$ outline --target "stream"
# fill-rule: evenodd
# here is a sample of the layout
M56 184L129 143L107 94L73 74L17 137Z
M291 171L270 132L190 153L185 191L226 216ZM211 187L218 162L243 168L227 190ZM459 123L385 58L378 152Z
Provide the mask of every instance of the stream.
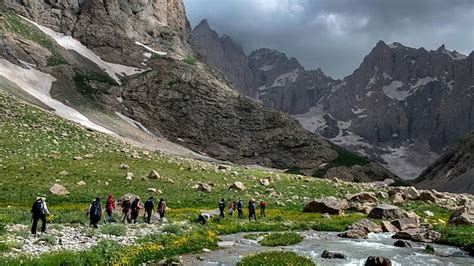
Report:
M184 265L234 265L247 255L269 250L280 250L293 251L304 256L309 257L318 265L364 265L368 256L383 256L391 259L393 265L474 265L474 258L468 255L468 253L456 247L448 246L444 245L432 244L435 250L435 254L429 254L424 251L425 243L420 243L409 241L412 245L412 248L395 247L393 243L397 240L390 237L394 234L388 233L370 233L367 239L356 240L337 237L337 233L333 232L326 232L307 231L299 233L304 236L304 240L297 244L284 247L266 247L262 246L255 240L248 240L242 237L249 233L243 233L221 236L220 248L215 251L186 255L181 258ZM321 254L326 249L330 251L342 253L346 256L346 259L322 259Z

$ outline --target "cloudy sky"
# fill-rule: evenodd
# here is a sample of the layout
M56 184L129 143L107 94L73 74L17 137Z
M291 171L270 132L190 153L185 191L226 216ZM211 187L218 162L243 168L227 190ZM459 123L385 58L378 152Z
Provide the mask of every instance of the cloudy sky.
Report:
M437 48L444 43L448 49L468 54L474 49L474 0L184 0L188 17L193 27L203 18L207 18L210 25L220 34L227 34L242 45L247 53L257 48L266 47L276 49L298 59L308 69L321 67L326 74L339 78L349 74L360 64L363 58L375 45L378 40L383 40L387 43L398 42L411 47L423 47L428 50Z

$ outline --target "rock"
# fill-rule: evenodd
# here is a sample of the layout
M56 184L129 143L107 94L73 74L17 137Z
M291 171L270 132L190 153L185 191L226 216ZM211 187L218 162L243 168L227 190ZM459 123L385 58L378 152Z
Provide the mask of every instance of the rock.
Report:
M452 225L473 225L474 223L474 208L466 206L463 206L457 210L452 213L449 220L449 224Z
M345 255L341 253L333 252L326 250L324 250L321 256L321 258L330 259L345 259L346 257Z
M415 200L419 198L420 196L420 194L417 189L412 186L410 187L408 187L403 190L403 195L405 199L410 200Z
M134 174L131 172L127 172L126 177L125 176L126 180L131 181L133 178Z
M228 165L225 165L221 164L220 166L219 164L217 169L220 170L227 171L231 171L232 169L232 167Z
M360 192L349 197L349 201L360 202L377 202L378 200L375 195L374 193L368 192Z
M409 229L402 231L396 233L393 237L393 238L400 239L412 240L413 241L431 243L436 241L440 239L441 235L441 234L435 231L428 228L422 227L414 229Z
M322 216L322 217L327 219L331 219L331 217L329 213L324 213Z
M218 247L230 247L235 246L235 242L233 241L221 241L217 243Z
M417 218L401 218L391 222L396 228L402 231L408 229L412 229L417 228L420 226L419 221Z
M379 219L391 220L396 219L405 218L405 215L401 209L395 206L387 204L380 204L376 206L372 210L368 215L368 218Z
M237 181L233 183L229 188L230 189L240 191L244 191L246 188L242 182Z
M122 169L129 169L130 168L129 165L123 163L121 164L120 164L119 168Z
M84 158L80 156L76 156L74 157L73 158L73 159L78 161L83 159Z
M365 229L361 228L357 228L353 229L350 229L338 234L339 237L357 239L363 239L367 238L367 233Z
M390 259L385 257L378 256L378 257L373 256L369 256L366 261L365 266L391 266L392 264Z
M84 158L89 159L95 158L94 157L94 155L92 154L86 154L85 153Z
M270 180L267 178L263 178L265 179L261 179L260 178L259 183L264 186L269 186L270 184Z
M377 191L376 193L376 197L380 199L387 199L389 197L388 193L387 193L383 191Z
M381 225L383 232L397 232L400 230L396 227L391 223L387 221L383 221L382 220Z
M50 193L51 193L55 195L62 196L70 194L66 188L62 185L56 183L49 189Z
M435 196L431 191L427 191L425 190L420 193L419 200L423 200L421 201L436 203L438 200Z
M433 217L434 216L433 212L429 211L430 210L426 210L425 209L424 214L429 217Z
M208 193L212 191L212 187L210 185L203 183L199 183L197 186L196 190L200 192L204 192Z
M317 199L311 202L310 202L304 207L303 212L311 212L335 214L342 214L347 207L344 202L332 196L331 196L329 197L328 197Z
M212 252L212 250L205 248L203 248L202 251L206 253Z
M399 247L405 247L412 248L412 247L411 243L405 240L396 240L398 241L394 242L394 246Z
M389 199L390 199L390 201L394 204L400 204L404 202L405 200L401 193L394 193L396 194L392 194Z
M68 176L71 174L67 171L62 171L58 173L58 175L63 176Z
M355 229L360 228L364 230L368 233L374 232L375 233L382 232L382 230L381 226L367 219L362 219L360 220L355 222L349 226L349 229Z
M80 181L76 183L76 185L80 186L84 186L87 184L83 181Z
M146 191L156 193L157 191L157 189L155 188L148 188L148 190Z
M157 180L157 179L161 179L161 177L157 171L155 170L151 170L147 177L147 178Z

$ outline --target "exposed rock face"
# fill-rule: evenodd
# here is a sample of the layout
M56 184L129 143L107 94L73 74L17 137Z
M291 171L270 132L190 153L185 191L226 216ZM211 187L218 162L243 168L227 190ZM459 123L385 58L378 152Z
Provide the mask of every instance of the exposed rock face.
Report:
M444 152L440 158L420 174L416 184L417 187L426 188L433 188L440 191L445 191L463 193L469 193L474 194L474 157L473 153L474 149L474 134L469 134L454 145L450 146L446 152Z
M253 97L264 104L295 115L306 129L320 134L336 143L364 153L373 158L386 162L388 167L400 176L412 179L437 158L443 149L474 129L474 111L473 104L474 74L472 70L474 59L474 52L467 56L446 49L444 45L434 51L405 47L399 43L387 44L381 40L364 59L359 68L350 75L341 80L334 80L327 76L319 69L315 71L307 71L293 58L289 59L286 55L274 50L263 48L252 52L248 57L249 66L254 79ZM218 69L220 64L214 64Z
M417 218L401 218L393 221L392 220L392 224L400 230L412 229L417 228L420 226L419 221Z
M380 204L376 206L375 206L370 213L369 212L368 218L379 219L390 220L404 218L406 217L403 211L399 208L395 206L386 204Z
M134 42L137 41L157 49L165 51L173 51L179 54L192 54L191 43L191 29L185 14L183 0L142 0L138 1L130 0L117 1L109 0L105 1L99 0L75 0L57 1L41 0L39 1L7 1L7 6L13 8L20 14L58 32L73 36L98 54L104 59L110 62L125 63L129 65L137 65L143 60L136 60L143 57L143 49L139 49Z
M449 223L451 225L473 225L474 223L474 206L472 205L470 206L464 206L453 212L450 218Z
M253 83L253 76L248 66L248 61L247 57L240 46L233 41L230 37L226 36L219 37L217 33L209 27L207 20L203 20L192 30L192 43L195 50L203 57L203 61L210 65L215 67L223 73L233 83L235 88L247 96L255 97L254 92L252 89Z
M347 203L344 202L334 197L330 196L330 197L321 198L314 201L310 202L304 207L303 211L306 212L312 212L334 214L342 214L347 207Z

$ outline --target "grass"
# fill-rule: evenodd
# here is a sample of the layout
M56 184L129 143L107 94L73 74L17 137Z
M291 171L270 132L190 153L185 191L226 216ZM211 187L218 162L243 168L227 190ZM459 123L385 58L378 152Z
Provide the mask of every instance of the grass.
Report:
M286 232L284 233L272 233L264 237L264 239L259 242L261 245L266 246L285 246L292 245L296 244L300 242L304 239L302 236L297 233L293 232Z
M183 59L183 63L184 62L190 65L195 65L197 64L197 60L193 57L195 56L189 55L185 55L187 56Z
M240 266L292 266L313 266L316 264L307 258L299 255L293 252L285 251L267 251L269 252L264 252L244 257L237 265Z
M117 236L124 236L126 233L126 229L125 225L121 224L105 224L107 225L102 225L100 228L101 233L104 234L112 235Z
M257 240L261 235L262 234L247 234L243 236L244 239L253 240Z
M15 15L4 9L0 8L0 30L16 35L33 42L49 50L52 55L47 59L48 65L52 66L62 64L66 64L67 62L57 51L54 42L46 35L40 30L36 27L30 24L19 17Z
M57 244L57 240L56 237L55 237L51 235L44 235L38 240L46 242L49 245L55 245Z
M344 166L350 167L356 165L367 165L371 162L366 158L356 154L349 151L344 148L331 143L331 148L337 152L337 158L332 161L328 163L325 167L314 172L313 175L315 177L324 177L328 170L335 167ZM291 173L295 173L295 169L293 169Z

